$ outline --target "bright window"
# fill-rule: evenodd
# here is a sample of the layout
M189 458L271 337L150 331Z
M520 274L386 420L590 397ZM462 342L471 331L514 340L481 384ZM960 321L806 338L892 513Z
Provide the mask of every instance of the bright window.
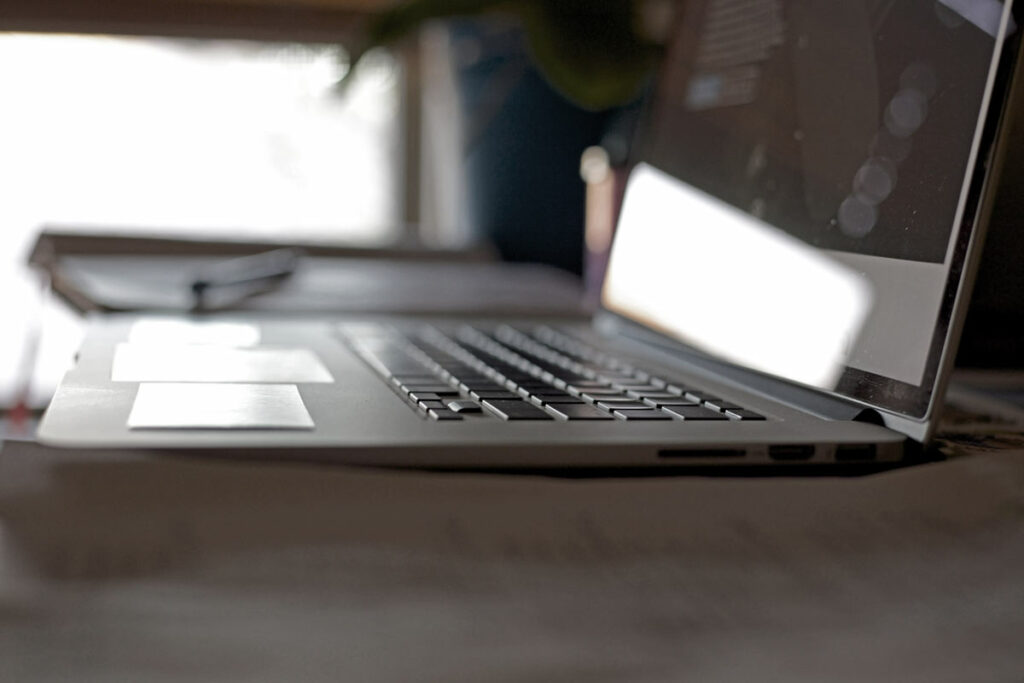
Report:
M0 357L21 358L26 330L39 311L23 261L40 225L59 224L138 232L173 230L187 235L248 236L254 239L371 244L391 240L402 215L398 189L400 76L396 62L385 54L370 54L344 90L337 85L348 69L347 55L338 46L182 39L0 33L0 292L0 314L6 322L0 341ZM17 372L12 363L0 364L0 403L6 402ZM44 340L42 354L63 352Z

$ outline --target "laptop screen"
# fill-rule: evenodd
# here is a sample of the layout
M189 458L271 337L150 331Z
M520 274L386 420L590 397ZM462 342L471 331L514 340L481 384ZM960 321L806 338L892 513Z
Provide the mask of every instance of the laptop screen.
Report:
M678 20L628 183L603 294L603 306L711 355L757 370L917 417L926 415L964 263L964 253L977 202L977 169L990 151L982 138L993 92L1005 37L1016 29L1009 7L998 0L846 0L839 2L801 2L786 0L698 0L682 3Z

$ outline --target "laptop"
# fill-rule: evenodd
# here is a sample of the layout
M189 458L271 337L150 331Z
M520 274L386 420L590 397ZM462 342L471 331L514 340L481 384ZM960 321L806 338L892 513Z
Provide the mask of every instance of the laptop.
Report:
M587 320L377 316L318 318L244 314L171 318L111 316L93 318L75 366L64 378L38 429L41 443L77 448L147 449L377 465L452 468L779 468L901 462L927 444L938 420L1001 163L1020 44L1013 3L990 0L795 2L776 0L691 0L682 3L636 144L598 313Z

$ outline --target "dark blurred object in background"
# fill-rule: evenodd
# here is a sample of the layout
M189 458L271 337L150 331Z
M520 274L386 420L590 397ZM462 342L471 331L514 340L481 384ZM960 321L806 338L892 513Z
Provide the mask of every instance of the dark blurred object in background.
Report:
M464 141L464 170L467 220L476 237L493 243L504 260L544 262L576 273L582 273L584 187L577 171L582 150L599 142L614 110L594 112L575 106L553 89L531 63L520 28L503 23L458 19L450 24L455 74L465 126Z
M957 359L957 367L990 368L1024 368L1024 234L1021 223L1024 212L1024 122L1018 120L1010 121L1009 140L994 208ZM1018 101L1010 105L1013 111L1024 112L1024 102ZM1016 100L1024 100L1023 88L1017 88Z
M1024 368L1024 251L1024 231L1019 224L1024 213L1024 166L1009 159L1002 181L965 326L957 361L958 367L991 368ZM1011 151L1016 158L1018 152L1024 152L1024 147L1017 143Z

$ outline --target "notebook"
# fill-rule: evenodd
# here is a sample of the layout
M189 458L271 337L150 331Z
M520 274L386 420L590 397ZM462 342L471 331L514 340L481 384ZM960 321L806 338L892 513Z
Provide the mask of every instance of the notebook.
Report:
M994 0L806 3L771 0L693 0L679 3L665 58L638 135L599 310L591 319L467 318L436 316L291 317L247 314L166 318L111 316L93 318L75 367L66 375L40 425L39 440L55 446L174 450L189 453L447 468L784 468L901 462L928 444L939 414L989 213L1010 113L1019 39L1013 3Z

